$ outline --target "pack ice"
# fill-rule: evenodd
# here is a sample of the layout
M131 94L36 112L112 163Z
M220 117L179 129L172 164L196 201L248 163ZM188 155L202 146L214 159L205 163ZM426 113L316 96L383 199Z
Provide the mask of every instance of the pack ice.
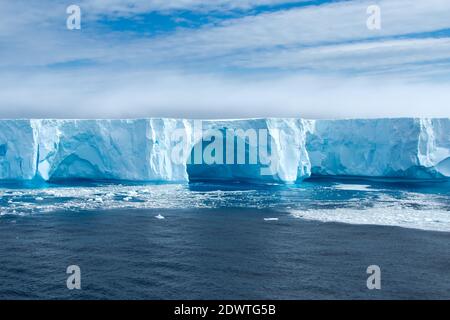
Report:
M208 142L195 134L196 121L177 119L95 120L0 120L0 180L41 180L48 181L78 179L176 182L194 180L236 180L290 182L300 181L313 175L340 176L397 177L412 179L444 179L450 177L450 119L404 119L345 120L261 119L237 120L200 120L203 130L265 130L270 140L269 156L275 168L273 176L261 174L263 163L238 165L224 164L194 164L187 161L199 144L203 147ZM173 154L180 142L172 134L182 131L189 137L184 143L189 154L183 154L182 161L173 161ZM248 150L261 148L249 139L244 141Z

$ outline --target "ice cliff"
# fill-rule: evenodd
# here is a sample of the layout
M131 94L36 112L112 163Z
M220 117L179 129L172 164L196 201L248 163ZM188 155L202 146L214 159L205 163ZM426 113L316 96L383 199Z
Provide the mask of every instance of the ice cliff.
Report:
M307 121L300 119L250 119L246 120L232 120L202 121L202 128L205 133L202 139L194 138L195 143L193 149L194 154L196 147L200 143L205 151L209 142L208 135L213 135L215 129L223 135L224 155L220 165L215 163L207 165L202 164L188 163L187 169L189 180L261 181L270 182L293 182L302 180L310 176L310 163L306 148L306 134L310 125ZM231 132L235 135L233 139L227 139L227 135ZM244 160L245 164L239 164L239 156ZM227 158L230 154L233 158L227 163ZM229 145L230 140L234 146ZM233 151L228 150L228 145ZM244 146L239 149L239 145ZM193 153L192 158L196 158ZM194 131L196 126L194 122Z
M0 120L0 180L43 180L90 179L175 182L194 180L230 180L292 182L300 181L312 175L343 176L396 177L415 179L433 179L450 178L450 119L406 119L345 120L262 119L202 121L170 119L106 120ZM196 151L210 149L212 144L223 147L224 159L217 158L219 147L211 153L217 162L211 163L195 163ZM240 133L232 143L218 140L214 133L221 133L225 140L228 131ZM243 151L232 159L227 158L228 150L232 148ZM241 156L249 163L242 164L232 162ZM253 154L257 155L254 162L249 161ZM252 137L252 131L259 134Z
M170 134L176 128L184 128L189 125L186 121L166 119L153 119L149 120L32 120L37 131L38 158L35 178L46 180L58 180L74 178L113 180L148 181L169 181L186 180L186 173L185 166L178 166L171 163L169 154L171 145Z
M402 118L400 119L345 120L317 120L313 122L313 128L309 134L306 148L310 157L312 174L330 176L357 176L380 177L394 177L416 179L425 179L446 178L450 177L450 119L422 119Z
M38 152L37 131L32 121L26 120L0 120L0 180L29 180L34 178L36 171Z

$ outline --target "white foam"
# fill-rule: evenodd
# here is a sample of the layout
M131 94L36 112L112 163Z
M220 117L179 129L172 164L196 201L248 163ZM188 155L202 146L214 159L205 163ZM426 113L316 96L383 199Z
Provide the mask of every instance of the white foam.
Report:
M264 218L264 221L277 221L280 219L278 218Z
M312 220L324 222L333 222L362 225L371 225L394 226L425 230L450 232L450 212L443 210L417 210L409 208L395 207L377 207L375 208L366 208L362 209L348 208L326 209L320 209L300 211L296 210L291 212L292 216L307 220Z

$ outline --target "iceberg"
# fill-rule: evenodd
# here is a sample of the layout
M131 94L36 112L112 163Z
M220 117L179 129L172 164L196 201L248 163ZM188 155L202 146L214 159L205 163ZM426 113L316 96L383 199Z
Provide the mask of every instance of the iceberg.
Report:
M164 182L184 182L200 180L271 182L294 183L315 176L345 176L394 177L412 179L450 179L450 119L418 119L414 118L386 119L318 120L268 118L264 119L230 120L148 119L120 120L0 120L0 181L54 181L75 179ZM230 149L234 152L230 158Z
M137 120L36 120L38 151L38 164L35 178L45 180L85 179L102 180L153 181L186 181L187 177L185 165L176 165L169 160L172 145L170 133L177 129L188 130L189 122L184 120L164 119L139 119Z
M424 119L403 118L399 119L342 120L313 120L312 127L308 134L307 149L310 157L312 174L324 176L352 176L375 177L389 177L413 179L444 179L450 177L450 119Z
M306 147L306 134L308 130L308 124L305 120L297 119L251 119L247 120L209 120L201 122L203 137L199 139L194 139L193 154L197 145L201 145L200 149L206 150L209 140L208 136L218 132L217 136L224 140L219 144L225 147L223 151L224 156L213 164L203 161L198 164L190 163L187 168L189 180L211 180L234 181L267 182L286 182L291 183L300 181L310 176L310 164ZM195 154L190 157L195 159ZM242 157L241 164L238 160Z
M34 122L29 120L0 120L0 180L29 180L34 178L37 166L38 151L37 146L37 131L34 126Z

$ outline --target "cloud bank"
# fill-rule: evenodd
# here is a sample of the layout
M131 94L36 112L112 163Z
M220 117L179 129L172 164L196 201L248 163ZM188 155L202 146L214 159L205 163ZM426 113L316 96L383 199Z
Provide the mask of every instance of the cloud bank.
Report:
M366 9L374 1L359 0L349 1L235 0L108 1L96 0L79 2L83 15L81 31L70 31L65 28L67 2L45 0L37 2L19 0L0 2L0 73L0 117L90 118L147 117L158 116L198 118L287 117L326 118L420 116L450 117L450 2L446 0L378 0L382 15L382 30L368 30ZM148 32L154 25L152 19L161 20L162 31L154 34ZM177 24L181 16L194 24ZM237 10L241 12L237 16L228 12Z
M388 117L449 117L448 104L450 93L446 84L432 85L424 83L408 84L381 78L356 78L348 79L329 77L280 75L275 81L272 77L251 76L235 78L212 75L138 72L124 76L122 72L112 73L105 71L100 74L88 73L76 75L72 78L64 73L36 75L25 80L15 75L2 78L0 85L3 89L0 93L0 100L6 107L2 107L2 116L8 118L128 118L150 117L202 118L302 117L307 118L365 118Z

